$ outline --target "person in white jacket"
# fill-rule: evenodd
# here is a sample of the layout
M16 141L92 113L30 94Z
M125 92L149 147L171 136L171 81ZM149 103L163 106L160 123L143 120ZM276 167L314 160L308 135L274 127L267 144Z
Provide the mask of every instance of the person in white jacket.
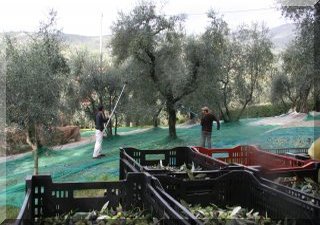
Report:
M97 112L95 120L96 130L95 137L96 135L96 140L93 153L93 158L96 159L104 156L106 155L101 153L103 137L104 123L106 123L107 122L109 118L107 117L105 117L104 112L103 113L104 108L101 104L98 108L98 112Z

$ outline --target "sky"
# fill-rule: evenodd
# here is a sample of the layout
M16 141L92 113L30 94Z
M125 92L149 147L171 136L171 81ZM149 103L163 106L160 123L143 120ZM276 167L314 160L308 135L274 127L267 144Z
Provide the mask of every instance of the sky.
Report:
M136 0L40 0L0 0L0 32L21 31L36 32L41 21L46 21L50 9L55 9L58 14L57 27L62 29L64 33L92 36L100 35L101 27L101 16L103 13L102 26L102 35L110 35L111 31L110 27L117 18L119 11L128 12L139 2ZM155 0L162 12L167 15L172 15L184 13L188 16L185 23L186 32L190 34L198 34L204 31L208 21L205 15L211 8L220 13L231 29L233 29L242 24L249 24L254 22L263 23L271 28L287 23L291 22L281 16L281 11L277 10L276 4L275 0Z

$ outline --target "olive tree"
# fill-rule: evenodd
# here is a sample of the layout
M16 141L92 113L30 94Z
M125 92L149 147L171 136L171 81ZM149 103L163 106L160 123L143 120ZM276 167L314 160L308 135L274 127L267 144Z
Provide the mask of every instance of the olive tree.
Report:
M283 61L281 69L281 74L277 76L272 85L272 96L279 95L276 97L282 99L282 103L290 102L290 107L297 110L299 112L307 112L308 110L307 104L312 88L314 80L314 71L313 52L306 51L311 47L307 45L312 45L312 40L307 40L299 35L298 35L296 39L288 46L282 55L282 59ZM275 98L272 99L276 100Z
M69 71L66 60L62 53L62 43L60 31L55 28L55 23L56 13L51 10L49 21L42 24L39 30L26 45L20 45L9 38L6 39L6 94L7 124L16 123L26 131L27 143L33 148L35 159L35 174L38 174L38 163L37 150L41 145L39 132L40 128L50 127L58 121L58 114L65 77Z
M315 75L314 86L315 90L315 110L319 112L320 112L320 2L318 1L315 6L315 14L314 33L314 55Z
M79 51L72 55L70 61L71 73L73 77L75 90L73 93L77 95L73 97L77 99L78 107L83 110L84 110L88 117L93 121L95 120L95 116L98 105L102 104L111 113L122 87L122 75L121 68L116 68L108 64L108 62L101 62L98 55L88 53L85 49L85 51ZM112 123L110 123L106 131L108 136L112 136ZM117 118L117 114L115 114L115 118Z
M271 101L273 104L277 104L281 103L285 108L288 108L287 104L288 98L292 103L296 101L293 97L290 90L291 89L291 85L289 80L287 76L283 74L276 74L278 75L274 76L271 85Z
M245 25L231 33L226 22L217 14L213 11L209 11L208 16L210 22L201 38L201 45L199 45L198 50L203 57L199 69L201 75L198 80L199 86L195 93L190 96L184 101L185 105L189 105L194 111L204 105L207 105L220 115L225 122L235 121L239 120L245 109L248 105L254 102L256 93L261 89L263 84L269 77L272 67L273 59L273 55L271 51L272 43L268 34L268 29L255 23L251 26ZM235 114L231 111L239 111Z
M232 72L234 75L234 88L231 89L235 91L235 96L234 100L240 109L239 113L236 115L235 120L239 120L246 107L254 100L254 92L260 89L262 84L270 74L272 68L273 58L273 53L271 52L272 44L267 28L263 26L259 26L258 24L254 24L251 26L242 26L234 35L232 42L237 46L238 50L234 56L236 61L236 66L237 70Z
M161 112L165 106L165 101L161 94L157 89L155 83L150 79L145 79L145 76L140 75L146 73L144 65L139 62L139 61L131 59L125 63L124 78L128 84L126 90L127 93L125 103L125 107L120 107L121 111L125 112L125 120L128 127L130 122L134 122L136 125L143 124L151 124L155 127L158 127L159 123L159 116Z
M0 93L0 97L1 95L0 102L0 156L5 156L6 154L6 145L5 147L6 139L5 131L6 117L6 68L6 64L4 46L3 40L0 40L0 88L1 86Z
M140 63L145 68L139 76L143 76L153 82L157 90L164 99L169 123L169 137L176 138L176 103L195 90L196 86L196 81L199 73L198 69L201 62L197 50L197 43L194 39L186 40L185 36L181 29L183 18L182 16L172 16L168 17L156 13L156 6L150 3L144 2L137 6L128 14L120 13L119 18L114 24L112 29L114 34L111 42L112 52L119 64L131 58Z
M290 67L288 59L290 55L296 54L301 61L297 61L297 66L300 69L304 68L304 71L300 70L301 74L299 79L291 73L288 74L290 80L295 79L295 89L298 91L297 100L294 106L299 112L305 112L308 110L306 104L312 92L314 93L314 109L318 111L320 110L320 93L319 58L320 53L319 35L320 37L319 1L314 5L315 1L307 0L304 1L300 0L293 1L285 0L277 0L281 7L282 13L285 17L289 18L297 24L297 37L291 45L289 46L286 52L286 60L285 64L287 69ZM294 50L288 50L290 48L295 48L298 50L294 54ZM302 83L297 83L298 79ZM292 63L291 66L296 67Z
M224 101L222 101L223 95L223 90L220 84L222 82L223 70L227 69L226 64L231 62L227 52L227 47L229 40L228 40L230 33L227 23L215 11L211 10L208 13L209 23L204 33L200 37L200 43L198 46L198 51L202 58L202 63L199 68L198 86L197 90L183 101L183 111L189 113L191 118L204 106L208 106L215 114L221 113L222 108ZM227 96L224 100L228 101Z

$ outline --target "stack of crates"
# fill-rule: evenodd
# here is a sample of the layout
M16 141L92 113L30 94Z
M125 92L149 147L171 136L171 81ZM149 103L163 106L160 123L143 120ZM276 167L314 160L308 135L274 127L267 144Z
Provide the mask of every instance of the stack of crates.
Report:
M267 215L275 221L281 220L284 224L320 224L320 199L302 192L274 182L273 179L282 176L307 176L317 180L319 169L319 163L311 160L302 160L264 152L253 146L239 146L232 149L208 149L197 147L178 147L170 149L152 150L143 150L132 148L120 148L120 161L119 182L64 183L53 183L50 176L33 176L28 178L26 182L26 196L16 224L37 224L42 218L62 215L76 209L82 211L99 210L108 201L111 208L121 204L125 210L137 207L147 210L160 220L160 224L169 224L202 225L206 222L198 219L181 201L205 207L212 204L225 208L229 206L239 206L257 211L263 215ZM81 190L91 190L104 189L104 195L96 197L76 197L75 192ZM189 170L171 170L172 167L178 168L187 166ZM198 171L190 170L190 167L202 169ZM190 179L191 174L198 179Z
M181 199L193 204L200 204L204 206L214 203L223 206L232 205L240 205L249 208L254 208L262 212L266 212L275 219L285 218L290 219L297 224L320 224L320 198L274 182L273 180L279 177L296 176L309 177L317 181L320 166L318 161L310 160L301 160L283 155L279 155L262 151L254 146L240 146L230 149L209 149L198 147L182 147L170 149L154 150L142 150L131 148L120 148L120 177L125 177L128 172L146 172L151 174L158 179L165 190L177 200ZM187 172L173 172L165 168L166 166L175 167L179 167L184 164L192 164L202 167L202 171L195 171L193 175L204 174L203 179L189 180ZM163 166L159 168L160 159Z

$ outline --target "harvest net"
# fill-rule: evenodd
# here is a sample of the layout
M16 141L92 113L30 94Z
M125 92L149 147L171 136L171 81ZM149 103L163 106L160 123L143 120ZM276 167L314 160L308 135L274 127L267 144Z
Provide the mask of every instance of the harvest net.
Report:
M119 171L119 147L134 147L140 149L158 149L171 148L177 146L198 146L200 143L200 126L198 125L189 128L177 128L177 134L179 138L175 140L170 140L167 138L168 132L168 128L152 128L135 133L133 132L134 128L121 128L118 130L121 135L103 140L103 152L107 156L100 159L92 159L92 155L94 142L76 147L70 148L63 150L52 150L44 149L40 150L39 165L39 174L51 174L54 181L60 182L81 181L86 182L108 180L117 180ZM308 148L315 139L320 136L320 127L302 127L280 128L279 126L261 125L251 125L257 119L246 119L236 123L222 123L220 131L213 130L212 142L213 146L221 148L226 147L231 147L243 144L254 144L259 145L263 148L289 148L304 147ZM0 182L6 186L6 189L0 191L0 206L10 206L21 207L25 193L25 179L27 175L32 175L33 171L33 155L29 153L20 158L0 163L0 170L6 169L6 171L0 171ZM94 141L94 131L84 131L80 136L90 138Z

